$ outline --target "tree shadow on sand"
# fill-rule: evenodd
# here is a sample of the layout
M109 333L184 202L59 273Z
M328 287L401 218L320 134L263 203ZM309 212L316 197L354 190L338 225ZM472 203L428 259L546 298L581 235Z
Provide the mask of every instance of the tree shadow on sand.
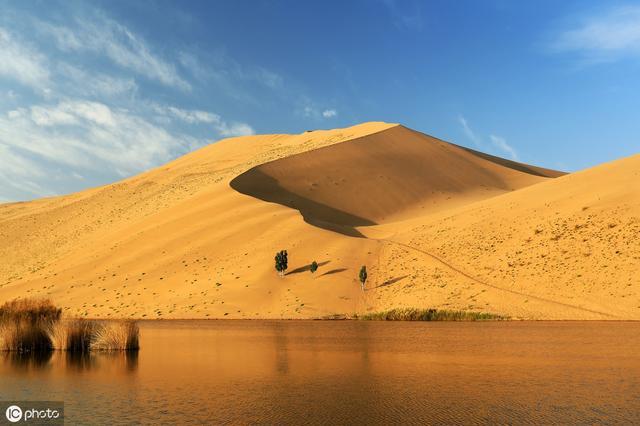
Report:
M311 267L311 264L309 264L292 270L291 271L286 273L285 275L289 275L294 274L310 271ZM323 262L319 262L317 267L321 267L331 262L329 261L325 261Z
M342 272L347 270L349 268L338 268L326 272L320 275L323 276L330 275Z
M404 276L393 278L386 281L375 287L373 287L366 290L372 290L388 286L400 281L405 278L409 276L410 275L404 275Z

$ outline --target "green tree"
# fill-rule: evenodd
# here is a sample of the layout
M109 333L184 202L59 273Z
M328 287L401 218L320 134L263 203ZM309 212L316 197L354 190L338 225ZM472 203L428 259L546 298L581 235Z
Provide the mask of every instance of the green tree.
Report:
M310 270L313 274L318 268L318 264L315 260L311 263L310 268Z
M288 267L288 255L286 250L281 250L280 252L276 253L275 260L275 268L279 275L283 278L284 274Z
M366 281L368 276L367 273L366 266L363 265L360 270L359 275L359 280L361 284L362 290L364 290Z

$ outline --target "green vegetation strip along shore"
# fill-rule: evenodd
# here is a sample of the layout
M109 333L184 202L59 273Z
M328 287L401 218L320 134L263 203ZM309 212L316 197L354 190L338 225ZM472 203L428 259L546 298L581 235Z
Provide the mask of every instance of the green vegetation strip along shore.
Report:
M477 321L500 320L506 320L510 317L495 314L479 312L431 309L401 308L396 308L385 311L356 315L355 314L354 319L365 320L390 321Z

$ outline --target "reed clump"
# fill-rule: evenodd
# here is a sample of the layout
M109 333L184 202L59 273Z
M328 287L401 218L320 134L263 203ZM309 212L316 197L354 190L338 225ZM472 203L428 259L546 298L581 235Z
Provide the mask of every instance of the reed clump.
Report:
M425 309L411 308L396 308L379 312L356 315L354 317L361 320L398 321L475 321L498 320L505 320L509 317L490 313L455 310Z
M134 351L139 350L139 328L136 322L132 320L122 320L124 321L111 322L106 324L97 331L95 342L91 348L95 350L106 351Z
M56 350L61 350L76 353L87 353L93 350L106 351L135 351L139 349L139 328L136 322L132 320L126 320L106 323L85 319L73 319L61 320L61 311L49 299L18 299L6 303L0 307L0 350L35 353Z
M0 323L15 321L27 321L33 323L50 323L58 321L61 316L62 310L58 308L48 299L28 299L17 299L4 303L0 308Z
M50 333L55 323L60 319L61 309L56 307L47 299L16 299L0 306L0 349L26 353L33 352L47 351L53 349L53 344Z
M55 324L52 328L51 335L54 349L74 352L85 353L90 351L102 325L96 321L84 319L72 319Z

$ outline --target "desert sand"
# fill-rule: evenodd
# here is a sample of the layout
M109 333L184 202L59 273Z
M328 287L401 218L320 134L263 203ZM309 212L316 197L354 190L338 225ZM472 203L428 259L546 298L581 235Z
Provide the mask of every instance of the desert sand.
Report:
M230 138L205 147L158 168L120 182L64 196L0 205L0 302L23 296L52 298L68 315L98 318L318 318L335 314L362 313L400 307L460 309L495 313L523 319L640 319L640 294L637 274L640 264L640 154L569 175L472 151L395 124L372 122L343 129L310 131L295 135L265 135ZM274 254L283 248L289 251L289 269L282 279L274 269ZM361 291L357 277L360 266L365 264L370 273L365 292ZM308 268L313 259L320 264L313 275Z

